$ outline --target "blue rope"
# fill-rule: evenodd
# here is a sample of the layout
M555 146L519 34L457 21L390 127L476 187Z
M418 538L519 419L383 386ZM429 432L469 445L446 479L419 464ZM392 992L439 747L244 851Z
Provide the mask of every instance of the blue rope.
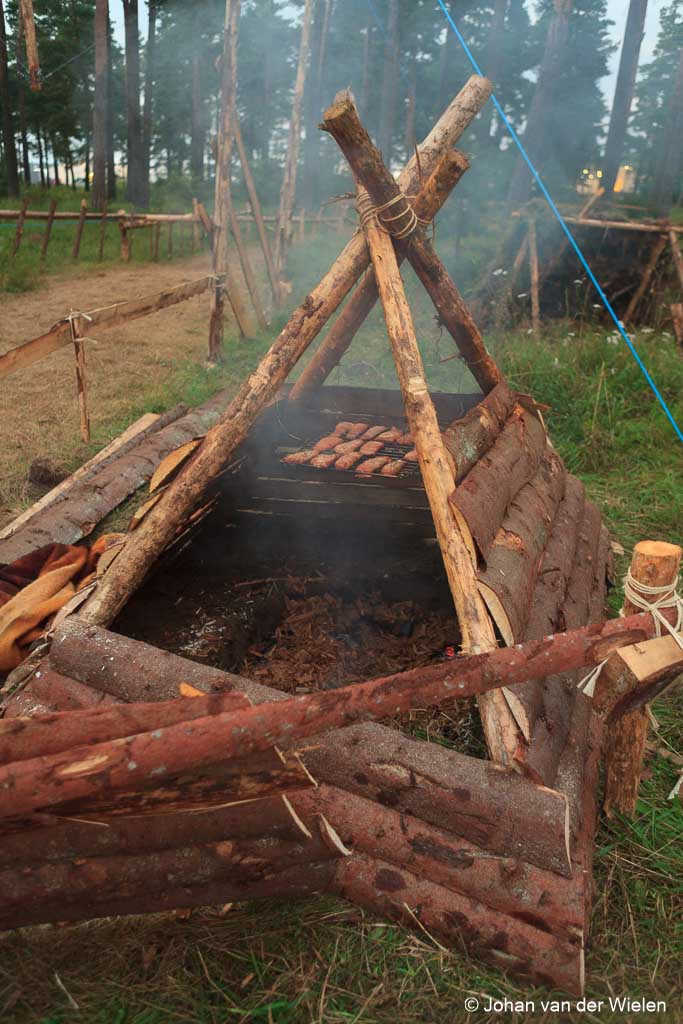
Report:
M671 424L679 440L683 443L683 433L626 331L590 267L582 251L557 207L495 94L490 98L523 158L555 217L562 228L594 287L655 396ZM436 0L461 45L469 61L476 73L483 76L484 74L443 1Z

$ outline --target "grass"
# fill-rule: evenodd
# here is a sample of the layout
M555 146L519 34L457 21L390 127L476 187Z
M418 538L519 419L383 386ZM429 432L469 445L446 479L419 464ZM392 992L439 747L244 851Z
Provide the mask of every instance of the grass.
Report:
M548 997L433 943L427 935L413 935L329 898L290 905L249 905L194 913L189 919L168 915L132 921L106 921L79 928L49 928L0 937L0 1018L18 1023L62 1024L76 1020L93 1024L218 1024L229 1020L269 1024L452 1021L463 1022L495 1019L463 1008L466 996L536 1000L537 1011L505 1014L510 1022L572 1020L611 1022L663 1022L682 1018L680 957L683 946L680 837L683 818L680 802L666 799L678 776L675 762L655 751L649 762L635 819L600 822L596 852L596 897L587 963L589 997L604 1000L617 995L666 1000L667 1011L648 1014L611 1011L607 1005L592 1014L543 1012L539 1000ZM592 322L581 328L558 323L537 342L523 331L501 334L490 342L511 382L550 407L545 415L553 440L572 471L580 475L626 553L617 563L620 578L634 542L648 537L680 541L683 500L680 446L632 360L610 330ZM215 373L181 361L166 381L151 381L130 406L130 420L148 408L161 409L181 399L196 403L220 386L233 388L269 342L262 338L230 347L229 365ZM471 389L472 382L440 330L425 299L408 278L411 301L429 379L433 387ZM394 385L395 375L379 315L375 314L333 379L345 383ZM640 332L635 341L679 422L683 421L683 362L670 336ZM680 705L672 696L653 706L658 725L653 741L659 750L681 750L683 721ZM330 239L294 252L291 272L300 295L339 240ZM126 425L120 421L103 426L101 442ZM620 603L619 586L611 599L614 610Z

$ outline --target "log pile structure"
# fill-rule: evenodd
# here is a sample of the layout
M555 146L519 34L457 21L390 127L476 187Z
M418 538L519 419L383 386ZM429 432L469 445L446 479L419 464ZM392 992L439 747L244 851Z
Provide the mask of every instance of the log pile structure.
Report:
M191 439L193 448L157 501L76 607L59 616L41 645L6 681L0 743L0 928L151 912L254 898L332 893L531 981L580 996L584 989L600 761L605 736L623 721L627 734L643 707L681 672L683 652L647 610L604 621L612 548L598 509L554 450L535 401L507 386L464 302L423 231L469 165L452 146L490 95L490 83L475 77L461 90L396 182L367 135L349 93L339 95L322 120L347 158L358 189L360 225L329 272L298 307L260 363L226 407L224 397L138 432L28 514L0 542L0 560L19 557L49 539L73 543L153 473L164 453ZM388 511L439 555L459 634L460 656L340 687L295 695L189 660L113 631L118 615L147 578L174 537L220 480L242 516L323 517ZM430 394L398 266L410 262L482 391L473 397ZM401 391L320 388L379 297ZM395 720L417 708L448 708L469 697L478 700L490 760L409 736ZM337 464L340 425L370 436L380 453L386 440L409 436L419 471L394 480L380 473L391 458L378 455L376 471L353 477ZM284 383L309 345L362 277L310 366L293 388ZM592 694L577 685L602 665ZM356 423L367 402L375 405L372 421ZM674 588L665 621L678 622ZM315 441L315 448L292 452L294 443ZM223 134L234 130L225 106Z

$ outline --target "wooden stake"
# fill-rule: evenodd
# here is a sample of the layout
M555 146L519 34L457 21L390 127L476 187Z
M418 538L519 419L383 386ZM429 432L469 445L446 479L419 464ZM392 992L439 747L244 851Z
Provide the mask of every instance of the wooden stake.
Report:
M77 224L75 237L72 252L72 259L77 260L79 256L80 249L86 212L87 212L87 200L81 200L79 216Z
M221 75L221 111L218 136L215 185L214 220L212 235L212 265L214 274L222 280L213 293L209 325L208 361L213 364L221 358L224 328L223 323L226 297L232 308L240 334L245 337L252 337L255 333L255 325L230 267L228 258L231 203L230 194L230 162L236 106L235 101L235 77L233 73L236 57L240 0L226 0Z
M16 256L21 246L23 231L29 200L27 196L23 196L22 202L18 216L16 230L12 250L12 256Z
M530 272L531 292L532 327L534 335L537 339L540 338L540 312L539 289L539 269L535 220L529 220L528 237L529 259Z
M121 244L120 257L123 262L130 262L131 256L131 241L129 237L127 228L123 222L119 220L119 227L121 238Z
M606 751L605 812L610 818L616 811L631 818L635 814L639 787L643 766L648 726L648 709L644 707L622 717L608 730ZM630 571L634 580L648 586L676 585L683 551L679 546L663 542L645 541L637 544L634 549ZM628 616L638 610L626 599L623 609L624 615Z
M623 317L623 324L629 323L632 319L638 306L642 299L649 284L658 262L667 242L666 236L662 235L653 243L651 251L650 257L637 288L630 300Z
M57 205L57 199L51 199L50 204L49 211L41 246L41 261L46 258L55 213Z
M277 308L282 302L282 293L280 280L277 272L265 226L260 202L248 159L242 136L239 119L237 116L234 120L234 134L250 205L256 226L269 278L274 303Z
M198 202L196 198L192 199L194 221L192 225L192 252L195 253L199 247L200 243L199 224L199 216L197 208Z
M173 256L173 224L170 222L167 226L167 258L172 260Z
M100 222L99 240L98 249L98 261L102 262L104 258L104 253L106 237L107 219L107 211L108 205L105 199L102 210L102 214Z
M85 363L85 354L80 317L74 315L70 320L72 338L74 346L77 389L81 439L85 442L90 442L90 426L87 405Z
M679 288L683 294L683 256L681 253L679 239L677 233L671 230L669 234L669 238L671 246L674 265L677 273Z
M156 224L153 229L154 233L153 256L153 260L158 263L159 260L159 255L160 239L162 224Z
M674 333L677 343L683 353L683 303L679 302L680 303L672 303L670 308Z
M292 214L295 199L298 158L300 142L302 109L314 6L314 0L305 0L305 4L302 24L298 64L293 98L288 146L277 221L274 252L275 265L280 272L285 261L286 251L290 241Z

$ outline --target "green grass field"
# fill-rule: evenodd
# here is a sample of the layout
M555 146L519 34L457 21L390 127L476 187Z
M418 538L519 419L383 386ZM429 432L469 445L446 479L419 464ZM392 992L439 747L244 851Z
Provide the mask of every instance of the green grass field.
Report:
M465 997L535 999L538 1011L504 1014L509 1022L572 1020L615 1022L674 1021L682 1018L681 955L683 944L681 829L683 818L680 801L666 799L680 771L683 725L679 696L671 696L652 707L656 722L651 737L654 744L635 820L601 821L597 837L596 896L587 965L587 993L596 1000L620 996L666 1000L667 1012L629 1014L604 1008L587 1014L542 1012L540 1001L547 993L531 990L466 958L459 949L445 950L424 934L411 934L331 899L286 906L252 905L193 914L188 920L170 916L98 923L82 928L51 928L0 938L0 1019L55 1024L76 1020L94 1024L218 1024L226 1021L295 1024L307 1022L476 1022L500 1017L465 1010ZM632 545L641 538L681 541L683 521L682 448L622 342L605 326L593 321L581 327L560 323L550 326L538 342L523 330L488 339L511 383L549 406L546 418L552 438L571 471L581 476L625 554L617 559L618 579L623 575ZM167 407L182 398L195 403L222 385L233 389L270 341L264 337L251 342L229 341L229 357L218 371L180 362L165 381L154 381L131 403L130 420L146 409ZM473 385L414 282L406 275L428 377L433 388L469 390ZM396 374L377 310L331 382L394 386ZM683 420L683 358L669 335L637 332L636 344L680 424ZM290 268L300 296L318 267L327 266L327 244L294 250ZM610 599L614 611L620 606L619 582ZM116 422L107 433L112 436L126 424Z

